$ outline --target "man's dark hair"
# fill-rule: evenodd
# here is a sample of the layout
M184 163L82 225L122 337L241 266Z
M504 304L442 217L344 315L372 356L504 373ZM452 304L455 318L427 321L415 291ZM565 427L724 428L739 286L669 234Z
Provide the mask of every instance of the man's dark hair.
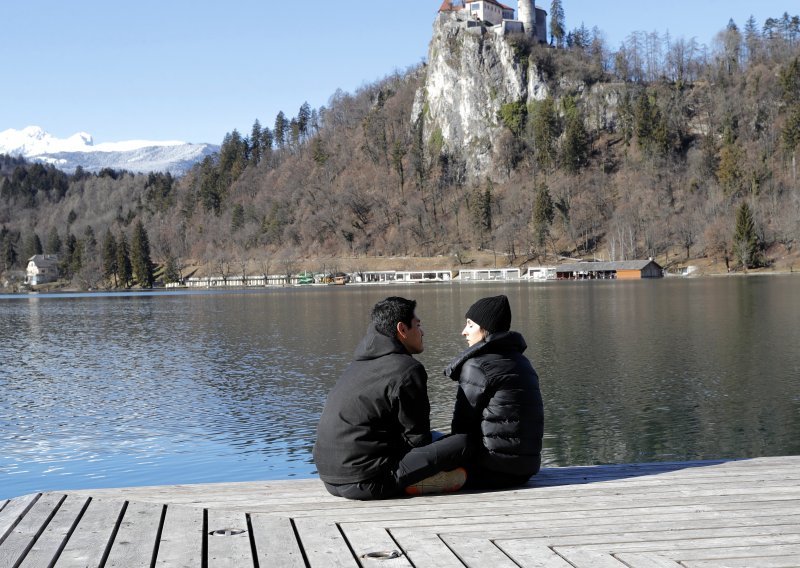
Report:
M406 326L411 326L415 313L416 301L407 299L400 297L389 297L375 304L372 310L371 315L372 321L375 327L378 332L389 337L396 337L397 323L402 321Z

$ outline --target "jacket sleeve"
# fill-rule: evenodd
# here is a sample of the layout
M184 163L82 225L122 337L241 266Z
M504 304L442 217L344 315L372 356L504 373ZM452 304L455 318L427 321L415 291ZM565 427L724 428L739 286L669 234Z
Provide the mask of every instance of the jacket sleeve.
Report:
M405 379L399 385L397 396L397 410L398 420L402 429L402 435L409 447L419 447L431 443L430 420L430 405L427 392L427 373L420 363L412 368Z
M465 363L461 370L459 381L451 429L453 433L468 433L479 431L482 417L482 412L486 405L487 395L486 391L487 377L477 362L470 360Z

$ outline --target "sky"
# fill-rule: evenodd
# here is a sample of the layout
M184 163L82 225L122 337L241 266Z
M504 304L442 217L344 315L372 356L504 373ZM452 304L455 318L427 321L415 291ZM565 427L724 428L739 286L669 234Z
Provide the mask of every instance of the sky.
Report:
M348 93L424 61L441 0L350 0L324 1L235 0L228 2L201 0L30 0L0 2L0 131L36 125L61 139L82 131L92 135L95 143L135 140L172 140L217 144L234 129L247 136L255 120L271 128L279 111L292 118L305 101L314 109L326 104L338 88ZM712 46L714 37L732 19L741 29L752 14L760 27L767 18L800 13L798 1L754 0L674 0L670 2L642 0L562 0L567 30L598 27L613 50L632 32L658 32ZM550 12L550 0L543 0L536 5ZM516 7L516 0L504 0L505 4Z

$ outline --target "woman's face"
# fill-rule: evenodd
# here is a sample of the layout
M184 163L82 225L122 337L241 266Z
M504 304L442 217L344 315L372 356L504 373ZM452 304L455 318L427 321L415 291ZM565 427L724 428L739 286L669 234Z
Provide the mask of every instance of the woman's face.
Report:
M467 319L465 328L463 329L462 334L466 339L469 346L471 346L483 340L485 336L485 331L476 323L469 319Z

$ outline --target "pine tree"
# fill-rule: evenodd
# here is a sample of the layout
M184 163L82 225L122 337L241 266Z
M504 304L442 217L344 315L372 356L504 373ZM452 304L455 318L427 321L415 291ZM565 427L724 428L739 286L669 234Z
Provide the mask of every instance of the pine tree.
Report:
M152 288L154 281L154 269L150 254L150 248L148 235L140 219L134 227L130 250L130 259L133 278L136 283L143 288Z
M118 248L116 239L108 228L103 240L102 265L102 270L103 276L107 279L113 278L115 288L119 287L118 278Z
M262 146L263 142L262 137L262 129L258 119L256 119L252 127L250 139L250 149L249 164L252 166L256 166L260 163L262 155Z
M589 137L585 128L583 116L572 97L567 97L564 102L565 112L565 131L561 154L561 161L564 168L567 172L575 174L585 165L588 160L589 150Z
M534 242L538 249L543 249L545 245L549 230L554 218L554 205L548 188L545 183L541 183L536 192L532 217L534 234Z
M565 17L563 8L560 0L552 0L550 13L551 15L550 25L551 31L551 45L558 47L564 47L565 39Z
M736 224L734 236L734 254L736 258L745 270L758 266L758 240L753 215L750 207L747 202L742 202L741 206L737 209L736 218Z
M275 142L278 148L282 150L286 143L286 137L288 126L288 122L283 111L280 111L276 116L273 134Z
M307 101L300 107L297 118L299 133L302 140L307 140L309 133L309 128L311 116L311 108Z
M5 225L0 230L0 272L4 272L10 270L16 265L18 256L16 250L15 238Z
M117 273L119 286L129 288L132 283L132 269L130 255L129 245L124 233L121 233L117 243L116 252L117 250Z
M62 241L56 228L54 226L48 235L47 240L46 246L45 250L47 254L57 254L61 253L63 245Z
M43 254L43 249L41 241L37 233L34 231L25 239L23 254L26 261L35 255L39 255Z
M554 166L556 155L556 144L559 134L559 122L553 98L549 96L543 100L532 104L532 118L530 122L533 141L534 157L538 166L545 169Z

